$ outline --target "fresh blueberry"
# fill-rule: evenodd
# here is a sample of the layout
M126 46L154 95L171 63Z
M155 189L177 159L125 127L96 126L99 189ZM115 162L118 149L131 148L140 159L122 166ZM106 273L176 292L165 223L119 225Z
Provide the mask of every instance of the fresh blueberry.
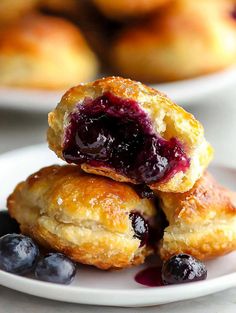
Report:
M0 211L0 237L1 237L7 234L12 233L20 233L19 225L15 219L11 218L7 211L5 209L4 211Z
M203 263L192 256L187 254L179 254L173 256L167 261L163 264L162 271L162 280L165 285L172 284L178 284L192 282L206 279L207 275L207 269Z
M134 237L139 239L141 241L140 243L140 247L146 244L149 238L149 226L147 222L141 214L137 212L131 212L129 216L130 220L131 220L133 229L135 234Z
M38 263L35 269L35 275L37 279L49 282L61 284L70 284L74 278L76 273L76 267L75 263L68 258L63 254L59 253L50 253L46 255L38 262Z
M20 234L8 234L0 238L0 269L13 273L18 274L25 274L31 271L34 267L37 259L39 255L39 250L31 238L24 236Z

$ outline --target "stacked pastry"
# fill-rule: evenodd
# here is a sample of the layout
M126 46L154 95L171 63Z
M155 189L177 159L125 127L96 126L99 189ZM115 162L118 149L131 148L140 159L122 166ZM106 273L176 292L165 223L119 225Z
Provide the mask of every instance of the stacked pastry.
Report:
M19 222L22 232L32 237L44 247L62 252L77 262L93 265L102 269L123 268L142 263L148 255L158 252L164 260L183 251L201 259L206 259L222 255L236 248L236 209L233 204L233 193L219 186L209 174L205 171L213 156L213 150L204 137L203 127L194 117L175 104L163 94L138 82L118 77L108 77L91 83L81 84L67 91L55 110L49 114L48 142L51 149L69 165L54 165L40 170L18 185L8 199L8 208L11 216ZM163 233L164 224L161 215L161 209L165 214L168 224ZM157 208L154 196L160 200Z

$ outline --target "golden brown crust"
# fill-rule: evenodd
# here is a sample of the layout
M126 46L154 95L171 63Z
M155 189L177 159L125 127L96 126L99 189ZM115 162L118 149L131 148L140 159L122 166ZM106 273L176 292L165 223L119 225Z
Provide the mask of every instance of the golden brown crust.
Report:
M13 193L9 196L7 204L10 215L19 222L22 232L29 235L44 246L64 253L76 261L81 263L93 265L103 269L128 267L143 262L146 256L153 251L147 247L139 247L141 241L134 237L134 233L129 215L133 211L139 212L147 218L154 216L155 212L154 204L149 200L140 198L130 186L118 183L107 178L90 175L81 172L77 166L52 166L44 168L33 174L24 182L18 184Z
M212 159L213 153L211 146L206 142L202 125L191 115L175 104L163 94L138 82L118 77L107 77L90 83L78 85L65 93L56 109L50 113L48 119L49 124L48 137L49 146L59 157L63 159L63 151L65 130L69 123L68 117L70 113L76 110L76 106L86 98L94 99L102 95L108 91L119 98L135 100L143 111L147 114L151 121L156 132L160 134L164 139L177 138L183 145L189 158L191 159L191 166L185 173L179 172L170 179L164 182L158 183L153 183L150 187L155 190L159 190L169 192L184 192L192 187L197 179L199 179L204 170ZM124 176L116 173L114 169L110 168L99 168L86 164L82 164L81 168L87 172L110 177L121 182L136 182Z
M111 63L120 75L128 76L133 79L145 81L151 83L184 79L217 71L235 63L236 61L236 24L231 15L233 9L231 3L226 1L202 0L198 1L178 0L163 9L146 23L127 28L118 37L111 50Z
M206 173L195 185L191 190L183 194L163 193L158 194L161 200L161 206L166 215L169 225L165 230L163 240L160 249L160 254L163 259L167 259L174 254L183 253L188 253L202 260L208 259L223 255L236 249L236 208L235 204L236 194L224 188L217 183L209 173Z
M33 88L56 89L64 89L69 87L79 81L85 81L94 77L97 72L97 59L88 46L79 29L69 22L64 19L50 16L35 15L31 15L21 19L21 20L10 26L0 32L0 85Z
M160 7L169 3L173 1L171 0L121 0L117 1L97 0L93 0L93 1L100 11L106 16L112 19L122 19L130 17L139 17L143 15L145 15L151 12L152 12Z

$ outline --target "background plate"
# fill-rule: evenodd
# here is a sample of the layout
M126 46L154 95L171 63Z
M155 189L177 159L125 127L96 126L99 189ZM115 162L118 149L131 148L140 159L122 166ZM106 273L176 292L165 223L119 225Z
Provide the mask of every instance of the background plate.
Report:
M191 79L167 83L150 85L153 87L165 93L174 101L178 104L187 107L191 105L200 99L208 95L226 87L234 84L236 79L236 68L231 68L226 70L216 73ZM48 112L55 107L55 106L60 100L65 91L52 91L8 88L0 88L0 108L7 108L39 112Z
M150 288L137 284L134 280L135 273L148 266L148 264L126 270L106 272L87 266L79 266L78 272L75 280L71 285L66 286L42 282L28 278L18 276L0 271L0 284L9 288L37 296L62 301L87 304L121 306L148 306L167 303L182 300L194 298L220 291L231 287L236 286L236 252L206 263L208 270L208 279L204 281L180 285ZM0 175L1 187L0 200L1 208L5 208L6 199L18 182L24 179L30 174L43 166L60 162L48 148L45 144L13 151L0 156ZM216 165L211 168L211 171L219 181L236 191L236 169L223 166Z

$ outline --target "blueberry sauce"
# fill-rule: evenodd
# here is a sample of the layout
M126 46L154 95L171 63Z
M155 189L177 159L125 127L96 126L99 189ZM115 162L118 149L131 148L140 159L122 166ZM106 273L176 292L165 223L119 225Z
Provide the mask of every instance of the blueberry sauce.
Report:
M161 267L152 267L145 269L137 273L135 277L135 281L140 284L150 287L155 287L162 286L164 285L162 281Z
M140 247L145 246L143 245L148 244L149 236L149 224L141 214L137 212L131 212L129 216L130 220L131 220L133 229L135 234L134 237L139 239L140 241Z
M155 203L156 215L148 219L149 229L149 237L148 244L156 249L157 243L158 242L162 239L164 235L164 231L166 227L168 227L169 224L164 213L161 208L160 208L158 199L154 199Z
M73 112L69 115L69 125L66 130L63 152L64 159L69 163L73 163L80 164L85 163L95 166L102 166L114 168L119 173L126 176L140 184L147 184L162 181L171 177L176 173L180 171L185 171L190 167L190 162L185 153L182 144L175 138L171 138L169 141L164 139L154 132L150 120L145 112L141 110L136 102L132 100L119 98L110 93L106 93L94 100L89 99L85 99L83 103L77 106L77 111Z

